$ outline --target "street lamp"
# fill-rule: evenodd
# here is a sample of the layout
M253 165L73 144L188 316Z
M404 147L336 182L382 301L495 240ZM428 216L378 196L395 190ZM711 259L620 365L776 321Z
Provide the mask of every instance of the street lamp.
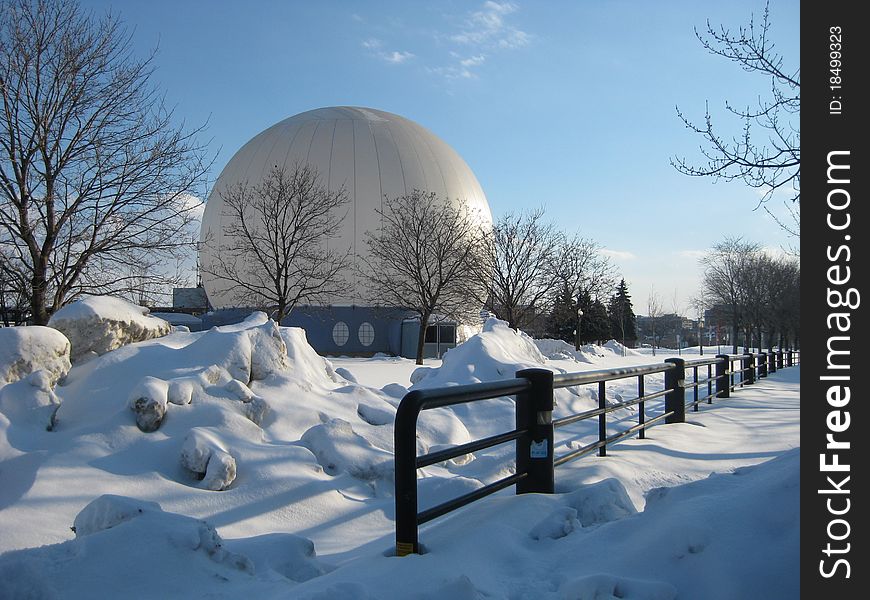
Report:
M577 311L577 322L575 334L575 349L579 351L580 349L580 332L581 318L584 314L582 310L578 304Z
M703 355L704 351L703 346L703 334L704 322L702 317L698 322L699 333L698 337L699 339L700 351L700 355L704 356Z

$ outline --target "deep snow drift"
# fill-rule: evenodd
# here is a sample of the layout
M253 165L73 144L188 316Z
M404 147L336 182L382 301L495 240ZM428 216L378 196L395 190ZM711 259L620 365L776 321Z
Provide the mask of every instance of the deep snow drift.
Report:
M74 362L90 356L101 355L129 343L156 338L168 334L172 328L167 321L148 315L149 310L118 298L103 296L90 296L64 306L50 317L48 325L62 332L69 340L72 346L71 356Z
M798 450L799 438L799 368L785 370L695 414L684 424L655 427L644 440L628 440L610 450L606 458L588 457L557 469L557 495L516 497L510 489L426 525L420 532L426 555L393 558L392 424L397 404L408 388L510 377L517 369L542 366L566 371L658 362L662 357L622 355L620 347L584 350L585 363L575 356L548 360L535 342L497 322L421 370L405 359L389 358L324 360L309 347L302 330L281 328L257 312L243 323L196 333L179 332L124 346L73 367L57 386L39 371L0 388L0 553L0 597L123 597L480 598L793 598L797 589ZM421 414L417 452L422 453L499 432L513 425L512 399L505 398ZM419 470L420 509L499 479L513 470L513 445L506 445ZM556 417L597 406L597 389L558 390ZM586 421L558 433L557 455L596 436L598 426ZM47 406L56 412L52 431L21 406ZM614 430L636 423L636 411L622 410L607 423ZM608 384L608 400L633 395L633 382ZM661 382L651 375L648 392Z

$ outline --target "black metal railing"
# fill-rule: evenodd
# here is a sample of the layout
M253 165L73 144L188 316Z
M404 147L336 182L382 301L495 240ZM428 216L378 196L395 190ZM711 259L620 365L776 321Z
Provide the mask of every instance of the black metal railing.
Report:
M714 397L728 398L731 392L764 377L780 368L799 364L799 352L789 350L767 353L724 355L687 361L681 358L670 358L661 363L631 367L564 374L555 374L547 369L529 369L518 371L515 379L413 391L405 395L397 410L394 432L396 529L396 553L400 556L419 552L418 526L511 485L516 485L516 493L553 493L555 484L554 467L598 451L599 456L606 456L607 447L635 434L643 438L646 429L662 422L669 423L684 422L687 407L697 412L701 403L711 404ZM503 397L516 396L516 428L510 431L420 456L416 454L416 426L420 411ZM516 441L516 469L514 474L418 513L417 470L473 452ZM553 420L554 389L597 383L598 408ZM598 439L559 457L554 456L554 429L598 417ZM606 382L637 377L637 397L607 405ZM608 436L606 416L614 411L638 405L638 424ZM645 376L664 372L664 389L649 394L645 392ZM663 409L648 419L647 403L664 397ZM686 391L692 389L692 399L686 403ZM707 376L699 379L699 370L705 368ZM693 375L691 382L685 381L688 369ZM701 395L701 387L706 387L706 393Z

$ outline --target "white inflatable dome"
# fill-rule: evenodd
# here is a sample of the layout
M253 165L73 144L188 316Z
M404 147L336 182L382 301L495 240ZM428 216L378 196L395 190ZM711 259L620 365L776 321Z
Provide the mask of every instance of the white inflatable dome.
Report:
M202 223L201 240L209 240L201 252L200 259L206 271L223 244L223 231L229 226L220 195L238 183L256 184L274 165L310 164L332 191L345 186L349 196L348 213L338 234L325 243L351 248L355 262L367 255L366 232L377 230L380 221L375 209L381 209L384 196L392 198L410 193L415 189L434 193L456 205L464 204L485 222L491 225L491 215L485 195L471 169L453 149L427 129L401 116L378 110L356 107L331 107L308 111L283 120L254 137L232 157L221 173L208 199ZM214 308L234 307L239 304L220 281L203 273L203 285ZM323 303L335 305L361 304L361 296L352 293L350 297L328 299ZM353 273L345 273L354 290L360 290L360 285Z

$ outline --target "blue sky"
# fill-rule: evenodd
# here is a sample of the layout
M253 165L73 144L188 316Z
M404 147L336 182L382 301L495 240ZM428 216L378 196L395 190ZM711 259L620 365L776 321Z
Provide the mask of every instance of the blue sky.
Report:
M791 242L762 210L754 210L759 194L743 185L680 176L668 163L672 155L698 156L699 140L688 132L676 116L675 105L692 117L702 118L706 100L725 126L724 100L746 107L769 88L768 82L703 51L692 28L704 29L706 21L736 28L764 11L762 1L537 1L351 2L156 0L145 2L85 0L83 5L100 13L110 7L131 27L136 51L143 54L158 45L154 78L178 116L192 126L208 121L207 138L216 157L212 181L236 150L257 133L280 120L306 110L331 105L367 106L400 114L427 127L456 149L477 175L495 216L540 204L561 227L594 238L605 247L628 282L637 313L643 314L652 285L670 311L676 295L682 310L699 286L698 254L729 233L776 249ZM772 35L789 68L799 66L799 1L771 0Z

